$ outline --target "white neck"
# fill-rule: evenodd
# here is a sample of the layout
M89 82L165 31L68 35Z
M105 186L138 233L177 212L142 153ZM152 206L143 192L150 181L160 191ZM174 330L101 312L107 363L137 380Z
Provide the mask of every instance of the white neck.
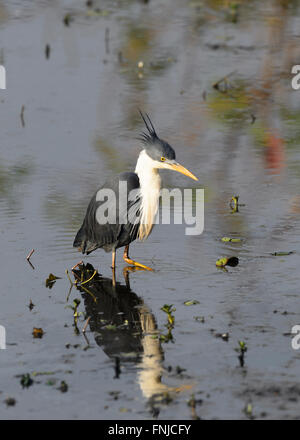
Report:
M147 238L151 231L154 223L158 208L161 183L161 179L156 166L156 162L149 157L144 149L140 154L137 162L135 171L139 178L141 194L141 212L139 234L139 239Z

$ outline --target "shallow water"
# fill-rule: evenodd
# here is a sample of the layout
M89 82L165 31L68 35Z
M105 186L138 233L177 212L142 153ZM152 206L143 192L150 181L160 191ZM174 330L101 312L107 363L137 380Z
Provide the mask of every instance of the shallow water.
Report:
M298 34L300 11L297 2L240 2L237 17L223 1L151 0L148 5L137 1L95 1L91 10L81 1L45 1L0 1L0 55L7 72L7 90L0 90L0 201L1 277L0 324L6 327L8 349L0 351L0 418L127 419L156 418L160 419L287 418L299 418L300 387L298 381L300 353L291 348L291 328L300 322L298 298L299 289L300 171L299 93L291 88L291 66L299 62ZM105 277L99 284L97 304L74 287L67 302L70 284L65 272L81 259L72 244L89 200L96 188L111 174L134 168L140 146L136 138L143 128L137 109L149 112L159 134L175 148L178 160L199 177L199 184L172 172L161 173L165 187L205 188L205 228L203 234L194 237L185 235L185 225L157 225L146 242L131 245L131 256L155 269L154 273L140 271L129 274L130 287L124 282L121 249L118 254L117 285L113 287L109 255L100 250L84 258ZM176 307L172 341L164 342L158 335L167 333L164 303ZM73 331L73 298L81 299L78 327L81 331L87 316L91 318L85 337ZM225 272L214 265L219 257L236 255L241 263ZM237 356L238 341L245 341L248 347L243 368ZM22 389L19 375L30 373L35 382L27 389ZM241 198L239 212L232 213L228 203L235 194ZM60 277L50 290L44 284L50 272ZM33 327L44 328L43 339L32 338ZM222 243L223 236L242 238L238 243ZM4 402L7 397L15 397L16 405L9 408ZM66 394L57 389L62 380L69 384ZM25 259L32 247L35 251L31 258L34 270ZM273 256L277 251L294 251L291 255ZM197 403L194 413L189 403L193 395ZM69 27L62 22L67 13L71 16ZM50 58L45 57L45 44L50 44ZM212 85L229 74L217 89ZM218 335L229 332L228 342ZM31 299L35 306L31 312L27 306ZM243 410L251 403L251 415ZM19 116L24 105L24 124ZM200 302L186 307L187 300Z

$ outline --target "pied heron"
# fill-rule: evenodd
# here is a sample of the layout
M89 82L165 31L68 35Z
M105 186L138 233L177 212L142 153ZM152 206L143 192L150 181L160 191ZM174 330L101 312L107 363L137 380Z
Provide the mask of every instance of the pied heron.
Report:
M129 244L137 238L141 240L146 239L151 233L158 209L161 184L161 180L158 170L162 169L175 170L193 179L198 180L191 172L177 162L174 149L166 142L159 138L148 115L140 113L147 130L140 136L143 146L137 161L135 172L124 172L116 176L109 178L102 188L112 189L118 201L120 182L126 182L128 194L134 190L136 195L133 200L126 199L125 212L117 208L114 223L99 223L97 216L97 210L101 203L97 196L99 189L94 195L89 203L83 223L76 236L73 245L84 254L88 254L99 248L103 248L107 252L112 252L112 268L115 269L116 249L125 246L123 258L128 264L148 270L152 269L129 258ZM133 215L134 220L128 215Z

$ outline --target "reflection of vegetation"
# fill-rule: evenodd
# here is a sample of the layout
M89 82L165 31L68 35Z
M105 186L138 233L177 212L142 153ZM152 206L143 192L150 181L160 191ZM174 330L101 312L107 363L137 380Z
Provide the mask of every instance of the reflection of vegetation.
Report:
M208 100L208 105L211 110L213 115L219 120L227 124L234 124L249 121L250 116L250 98L248 93L246 90L246 85L243 81L237 80L235 82L226 86L226 88L217 90L211 94Z
M125 44L122 49L122 53L125 59L136 64L141 57L144 58L145 54L149 49L150 42L153 37L153 32L149 28L145 28L140 26L136 26L132 25L129 29L125 38Z
M120 153L120 149L107 142L106 140L99 136L94 140L95 149L101 153L101 157L105 159L107 168L108 168L115 173L119 173L125 170L131 164L124 159L121 158Z
M10 167L6 168L0 165L0 194L4 196L8 196L14 188L16 186L24 182L25 178L31 173L32 169L31 165L26 163L21 165L14 165Z
M0 196L7 201L10 210L14 212L18 212L21 210L22 206L19 200L23 194L18 195L18 190L20 187L28 178L32 173L33 168L31 164L23 162L25 163L13 165L9 167L5 167L2 165L0 165Z
M64 224L64 225L67 230L75 230L78 225L82 219L83 214L82 207L88 202L84 196L81 204L74 206L74 201L67 196L67 194L63 194L57 191L57 192L49 194L44 202L43 208L44 214L45 219L49 222L55 219L55 224L59 219L59 222ZM94 191L97 186L97 184L94 188Z
M69 305L65 306L72 309L73 313L73 325L75 334L79 335L80 333L80 331L78 327L78 319L82 314L83 313L78 311L78 308L81 302L80 299L76 298L73 301L73 306Z
M284 123L287 127L285 139L287 147L294 148L296 145L297 149L300 143L300 110L296 109L298 110L294 111L286 108L281 108L281 116L284 121Z
M166 334L160 334L160 337L159 337L162 342L167 343L170 341L174 342L172 333L173 327L174 329L175 318L173 314L176 310L173 306L174 305L169 305L165 304L161 309L163 312L167 314L167 322L164 326L168 329Z

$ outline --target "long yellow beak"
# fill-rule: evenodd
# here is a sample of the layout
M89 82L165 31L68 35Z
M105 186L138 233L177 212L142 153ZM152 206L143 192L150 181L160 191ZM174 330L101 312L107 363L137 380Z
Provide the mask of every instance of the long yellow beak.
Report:
M198 181L198 178L194 175L191 172L181 165L177 163L175 164L168 164L170 167L170 169L174 170L183 174L189 177L194 180Z

